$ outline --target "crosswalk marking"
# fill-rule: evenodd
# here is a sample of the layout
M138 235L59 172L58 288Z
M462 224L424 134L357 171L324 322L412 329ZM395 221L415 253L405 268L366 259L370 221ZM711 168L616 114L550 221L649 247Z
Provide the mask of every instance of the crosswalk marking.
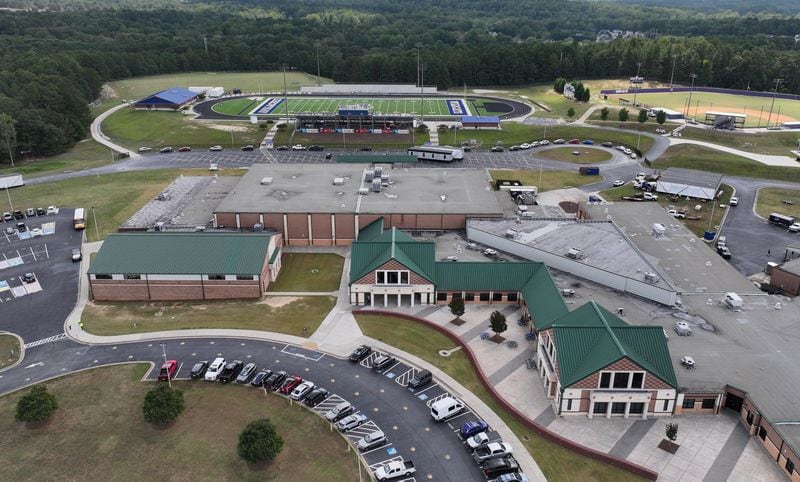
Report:
M24 346L26 349L31 348L45 344L53 342L59 341L66 338L68 336L64 333L60 333L62 334L55 335L45 338L28 343L27 342Z

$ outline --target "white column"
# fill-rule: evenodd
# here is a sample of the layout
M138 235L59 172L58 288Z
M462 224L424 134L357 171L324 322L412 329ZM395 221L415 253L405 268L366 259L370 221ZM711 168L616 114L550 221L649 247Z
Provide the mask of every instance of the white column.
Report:
M386 307L388 306L388 294L385 294L383 295L384 307Z
M307 224L308 230L309 236L308 234L309 245L313 245L313 238L312 223L311 214L307 214Z
M283 228L284 242L289 245L288 226L287 214L283 214Z
M332 245L336 245L336 231L335 218L335 214L331 214L331 237Z
M588 418L591 419L593 418L594 408L594 400L590 399L590 404L588 414Z
M414 301L415 293L412 292L411 297L411 306L414 307Z
M630 402L626 402L625 412L624 414L624 418L627 419L629 418L630 408L631 403Z
M262 226L264 225L264 218L263 213L259 213L259 223L263 225Z
M610 419L612 410L613 402L608 402L607 406L606 417L608 419Z
M240 219L240 214L238 213L235 214L236 225L237 229L239 229L241 228Z
M371 294L370 299L370 306L374 308L374 294Z
M399 292L397 295L397 307L401 307L401 298L402 296Z

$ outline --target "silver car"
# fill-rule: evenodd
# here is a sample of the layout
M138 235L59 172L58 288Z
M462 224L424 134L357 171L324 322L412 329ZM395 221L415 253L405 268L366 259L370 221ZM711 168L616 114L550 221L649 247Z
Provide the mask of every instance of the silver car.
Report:
M387 442L387 437L382 431L378 430L367 435L358 441L357 447L361 452L365 451L382 446Z

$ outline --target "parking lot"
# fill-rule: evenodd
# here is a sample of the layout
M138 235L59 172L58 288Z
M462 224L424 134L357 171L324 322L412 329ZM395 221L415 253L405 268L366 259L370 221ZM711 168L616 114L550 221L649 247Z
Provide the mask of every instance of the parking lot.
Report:
M71 259L73 248L81 247L82 231L75 231L72 226L73 209L63 209L57 214L36 216L0 223L2 230L0 237L0 321L0 329L20 334L26 344L48 337L63 333L63 322L77 299L78 273L78 263L73 263ZM25 223L25 230L17 229L17 223Z

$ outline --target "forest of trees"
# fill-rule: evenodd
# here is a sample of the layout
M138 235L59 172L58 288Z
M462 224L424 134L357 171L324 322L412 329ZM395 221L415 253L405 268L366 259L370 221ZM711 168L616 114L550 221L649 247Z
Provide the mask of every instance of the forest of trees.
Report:
M90 117L87 104L95 98L104 82L128 77L184 71L275 70L284 63L301 70L316 72L315 41L320 41L322 74L339 82L414 82L416 78L416 44L421 43L426 84L447 87L515 85L551 81L560 76L571 78L625 77L634 74L639 61L645 78L668 80L675 59L675 82L687 82L690 73L698 74L696 85L770 90L774 77L784 78L781 91L800 92L800 50L792 38L799 22L791 15L708 14L656 7L637 7L611 2L536 0L432 0L415 2L335 0L296 2L261 0L178 2L174 0L148 0L134 9L130 0L0 0L0 5L53 9L39 12L0 11L0 112L12 116L16 127L16 150L38 155L59 153L85 136ZM675 34L597 44L593 40L596 29L615 28ZM208 38L208 55L203 48L203 35ZM9 157L0 150L0 159Z

